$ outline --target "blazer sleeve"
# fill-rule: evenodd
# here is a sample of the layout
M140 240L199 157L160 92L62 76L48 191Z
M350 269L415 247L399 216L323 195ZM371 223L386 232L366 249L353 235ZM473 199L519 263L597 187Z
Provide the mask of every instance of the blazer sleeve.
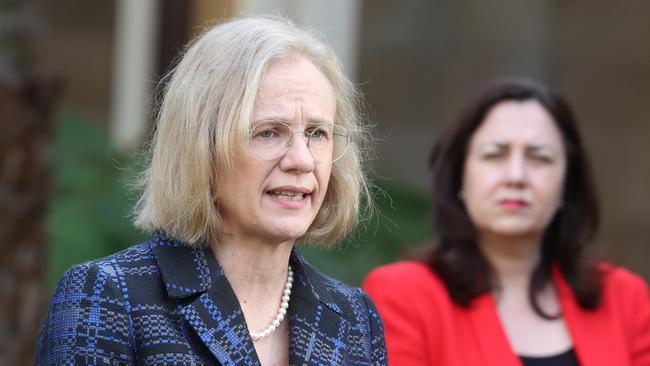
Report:
M363 299L368 309L369 319L369 325L370 353L371 365L381 366L388 364L384 334L384 326L381 318L372 299L364 292L360 290Z
M385 329L385 336L389 362L390 366L413 365L427 364L426 345L421 326L422 322L419 318L413 302L418 300L411 297L407 288L409 284L389 267L379 267L371 272L366 278L362 286L374 301L382 318Z
M88 364L101 365L127 365L134 364L130 317L126 310L125 297L120 289L119 277L111 265L83 264L73 267L64 274L57 286L51 301L49 310L40 330L35 351L35 365L84 365Z
M631 344L631 366L643 366L650 365L650 296L647 285L643 279L635 275L631 275L627 278L628 298L626 295L626 302L632 307L626 312L628 316L628 338Z

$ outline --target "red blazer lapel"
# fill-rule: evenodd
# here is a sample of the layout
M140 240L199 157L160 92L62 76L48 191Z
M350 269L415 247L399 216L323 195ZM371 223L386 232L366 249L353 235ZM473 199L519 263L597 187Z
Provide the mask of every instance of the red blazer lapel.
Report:
M629 362L625 354L625 345L619 328L612 324L605 311L601 309L586 310L579 307L573 292L557 267L554 267L552 272L564 318L573 341L575 350L581 365L595 366L608 365L626 366Z
M471 307L468 311L474 335L481 352L481 358L486 366L523 366L518 356L514 354L506 335L497 312L496 303L492 294L488 293L480 296L474 300Z

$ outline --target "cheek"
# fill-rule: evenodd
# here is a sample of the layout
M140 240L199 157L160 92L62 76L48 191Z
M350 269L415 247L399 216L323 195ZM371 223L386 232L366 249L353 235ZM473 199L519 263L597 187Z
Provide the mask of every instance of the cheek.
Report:
M470 161L467 164L464 172L462 186L462 193L465 198L480 198L491 192L495 187L499 177L495 169L484 165L485 164L477 164Z
M543 200L553 204L559 204L562 200L564 188L564 174L561 172L556 172L550 171L539 175L536 179L536 188Z
M487 188L489 184L476 165L469 163L466 166L462 184L462 192L459 192L460 197L472 221L477 222L482 222L483 212L489 209L487 207L488 200L484 198L488 193L489 189Z
M326 194L330 179L331 173L331 165L322 165L324 166L319 166L315 172L315 175L317 180L319 192L318 193L318 199L319 205L323 201Z

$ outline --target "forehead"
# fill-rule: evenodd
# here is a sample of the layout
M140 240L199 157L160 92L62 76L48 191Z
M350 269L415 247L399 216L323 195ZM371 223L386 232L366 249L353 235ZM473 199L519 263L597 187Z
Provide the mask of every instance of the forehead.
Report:
M302 117L312 116L331 119L335 110L335 103L334 94L330 83L323 73L309 60L302 56L278 59L270 63L260 83L254 106L254 118L296 118L296 114L307 115ZM274 114L286 114L284 115L272 115Z
M552 116L539 102L531 100L527 101L517 101L511 100L498 103L489 110L479 128L474 132L471 142L473 146L491 143L526 144L539 144L559 148L563 148L562 136Z

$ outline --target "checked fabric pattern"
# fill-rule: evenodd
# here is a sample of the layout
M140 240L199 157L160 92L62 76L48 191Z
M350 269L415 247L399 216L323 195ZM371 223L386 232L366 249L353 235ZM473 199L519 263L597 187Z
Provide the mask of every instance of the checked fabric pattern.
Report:
M55 291L37 342L35 365L260 365L239 304L220 266L209 249L195 249L157 232L150 240L105 258L74 266L64 274ZM289 309L290 345L290 365L386 365L387 361L381 320L372 301L362 290L348 286L323 274L307 263L295 250L290 260L294 273L294 285Z

